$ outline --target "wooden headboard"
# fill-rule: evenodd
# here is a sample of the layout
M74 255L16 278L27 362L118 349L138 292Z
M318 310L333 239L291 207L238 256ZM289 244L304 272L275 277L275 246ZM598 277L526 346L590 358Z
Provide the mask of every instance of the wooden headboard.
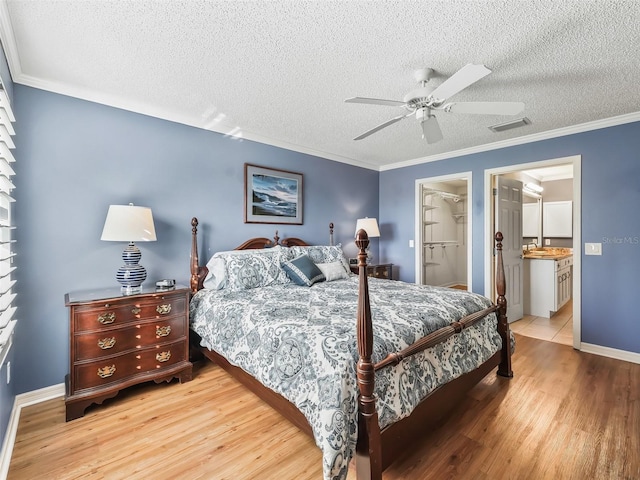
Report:
M199 262L197 242L197 235L198 219L194 216L191 221L192 229L192 241L190 261L191 270L190 285L192 294L203 288L203 283L208 273L208 268L205 266L200 266ZM281 240L276 229L274 238L272 240L265 237L258 237L249 239L233 250L243 250L269 248L278 245L286 247L299 246L309 246L310 244L298 238L294 237L285 238ZM330 239L330 245L333 245L333 235L334 223L329 223Z

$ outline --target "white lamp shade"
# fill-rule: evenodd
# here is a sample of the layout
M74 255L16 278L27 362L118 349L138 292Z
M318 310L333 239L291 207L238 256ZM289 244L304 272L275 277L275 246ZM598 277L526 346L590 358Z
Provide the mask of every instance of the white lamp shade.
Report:
M128 205L110 205L109 208L100 240L111 241L125 241L129 242L138 241L156 241L156 236L152 213L151 209L147 207Z
M358 219L356 225L356 229L355 233L357 236L357 232L361 229L364 229L367 233L368 237L380 237L380 234L376 218L370 218L366 218Z

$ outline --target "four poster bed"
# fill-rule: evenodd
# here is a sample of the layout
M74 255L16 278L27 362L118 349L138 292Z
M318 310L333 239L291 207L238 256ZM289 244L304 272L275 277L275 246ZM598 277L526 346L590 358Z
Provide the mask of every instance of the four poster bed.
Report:
M253 238L232 251L216 253L205 267L199 265L197 242L198 219L192 218L191 287L193 295L190 307L192 346L222 367L301 429L313 437L323 453L324 479L345 479L350 461L354 457L358 480L382 479L382 471L450 410L475 385L495 367L499 376L512 377L511 354L513 343L506 316L505 281L502 259L502 233L496 233L497 273L497 304L470 292L370 278L366 275L366 251L369 241L364 229L357 233L359 275L351 274L339 246L312 246L297 238Z

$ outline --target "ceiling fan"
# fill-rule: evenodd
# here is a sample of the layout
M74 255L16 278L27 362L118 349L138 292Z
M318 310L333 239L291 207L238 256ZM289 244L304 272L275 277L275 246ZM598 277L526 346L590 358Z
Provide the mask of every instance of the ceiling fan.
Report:
M404 107L408 113L397 116L373 128L354 138L354 140L360 140L382 129L408 117L413 116L421 123L424 138L430 145L444 139L436 117L433 112L436 110L448 113L505 115L516 115L524 109L524 102L456 102L444 103L452 96L488 75L491 71L483 65L467 64L437 87L427 85L434 70L427 67L416 71L415 78L420 86L407 94L402 101L360 97L346 98L345 103L357 103Z

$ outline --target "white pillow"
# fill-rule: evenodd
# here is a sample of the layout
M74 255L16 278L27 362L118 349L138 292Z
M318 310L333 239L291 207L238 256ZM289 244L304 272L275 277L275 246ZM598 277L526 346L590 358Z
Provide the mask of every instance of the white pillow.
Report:
M293 254L296 257L303 254L307 254L316 264L323 263L332 263L339 260L342 264L346 273L349 274L350 270L348 262L344 256L341 246L341 244L330 246L294 246L290 247Z
M225 260L221 257L215 255L219 255L216 253L207 264L208 272L203 283L203 287L206 289L212 289L216 290L220 289L224 286L225 278Z
M316 266L321 270L325 277L325 281L329 282L332 281L344 278L348 278L348 274L347 274L341 261L334 261L336 262L324 263L317 263Z

